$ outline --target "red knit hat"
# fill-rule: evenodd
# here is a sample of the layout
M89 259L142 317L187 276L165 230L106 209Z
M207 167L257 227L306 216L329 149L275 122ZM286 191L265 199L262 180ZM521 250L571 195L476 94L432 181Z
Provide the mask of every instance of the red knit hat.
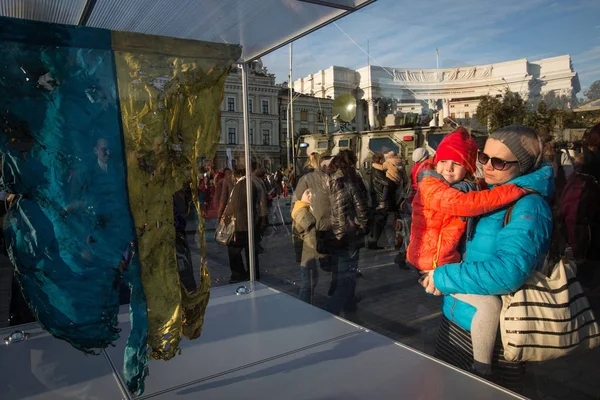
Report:
M451 160L460 164L468 170L471 174L475 172L478 146L474 139L470 136L469 132L463 127L458 127L456 130L446 135L440 143L436 151L434 159L434 164L436 164L440 161L445 160Z

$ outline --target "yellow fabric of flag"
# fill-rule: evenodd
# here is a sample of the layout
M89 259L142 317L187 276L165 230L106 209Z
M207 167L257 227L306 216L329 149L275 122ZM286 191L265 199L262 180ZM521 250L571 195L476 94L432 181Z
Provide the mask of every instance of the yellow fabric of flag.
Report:
M128 175L129 202L136 228L143 285L148 304L149 342L152 358L168 360L178 353L182 333L191 340L200 336L209 297L210 279L205 263L204 221L201 215L197 189L199 181L197 161L200 157L213 158L221 135L220 109L223 98L224 83L232 65L242 53L239 46L217 44L119 32L113 32L113 42ZM200 220L199 227L202 262L200 268L201 283L196 291L188 293L180 282L177 265L173 205L173 195L188 185L192 188L192 197Z

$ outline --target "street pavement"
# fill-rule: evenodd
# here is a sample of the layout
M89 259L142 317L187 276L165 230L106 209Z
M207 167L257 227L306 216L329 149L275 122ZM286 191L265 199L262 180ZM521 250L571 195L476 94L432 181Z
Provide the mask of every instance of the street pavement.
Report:
M357 281L357 295L361 300L355 313L342 315L346 319L427 354L433 355L436 335L441 316L439 297L427 296L417 282L418 276L413 272L400 269L393 262L396 253L391 246L393 235L390 221L378 245L389 248L382 250L360 249L359 268L363 275ZM531 398L547 400L562 399L600 399L600 348L583 354L537 364L531 363L527 366L527 383L524 395ZM295 260L291 239L290 198L275 200L270 216L271 223L261 243L264 251L259 257L261 283L298 298L300 276L299 265ZM215 220L206 220L206 236L207 264L211 274L212 287L228 284L230 275L227 248L214 242ZM331 274L321 270L313 301L314 306L324 308L326 303ZM188 238L194 265L198 265L200 252L197 242L198 237L194 232L194 222L188 223Z

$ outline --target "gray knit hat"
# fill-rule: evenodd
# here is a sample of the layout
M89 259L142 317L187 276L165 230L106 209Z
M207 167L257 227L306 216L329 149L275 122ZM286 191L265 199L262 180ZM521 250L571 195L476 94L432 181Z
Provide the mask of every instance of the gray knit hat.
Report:
M534 129L520 125L509 125L493 132L489 137L498 140L508 147L510 151L514 154L517 159L521 174L522 175L526 174L538 168L541 164L543 156L543 145L537 133Z

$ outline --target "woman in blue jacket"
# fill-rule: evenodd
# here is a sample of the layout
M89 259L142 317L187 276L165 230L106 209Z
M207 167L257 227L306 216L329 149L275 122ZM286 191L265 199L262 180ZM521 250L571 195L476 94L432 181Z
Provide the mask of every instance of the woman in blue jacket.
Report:
M542 267L549 249L552 226L552 214L548 201L554 192L553 170L550 165L542 162L542 144L535 130L524 126L512 125L497 130L488 138L483 152L478 153L478 160L483 166L485 181L490 186L512 183L538 192L521 198L514 206L509 221L505 226L504 220L506 209L482 216L477 223L473 231L467 234L466 250L462 262L443 265L434 270L423 282L427 292L445 295L442 306L444 317L436 345L436 356L441 359L464 369L471 370L473 362L470 336L469 332L475 309L471 306L447 295L458 293L484 295L500 295L514 292L522 286L533 271ZM523 364L509 363L499 354L501 362L493 366L497 377L505 385L518 390L524 370ZM501 344L497 350L501 353ZM508 376L515 378L511 381Z

